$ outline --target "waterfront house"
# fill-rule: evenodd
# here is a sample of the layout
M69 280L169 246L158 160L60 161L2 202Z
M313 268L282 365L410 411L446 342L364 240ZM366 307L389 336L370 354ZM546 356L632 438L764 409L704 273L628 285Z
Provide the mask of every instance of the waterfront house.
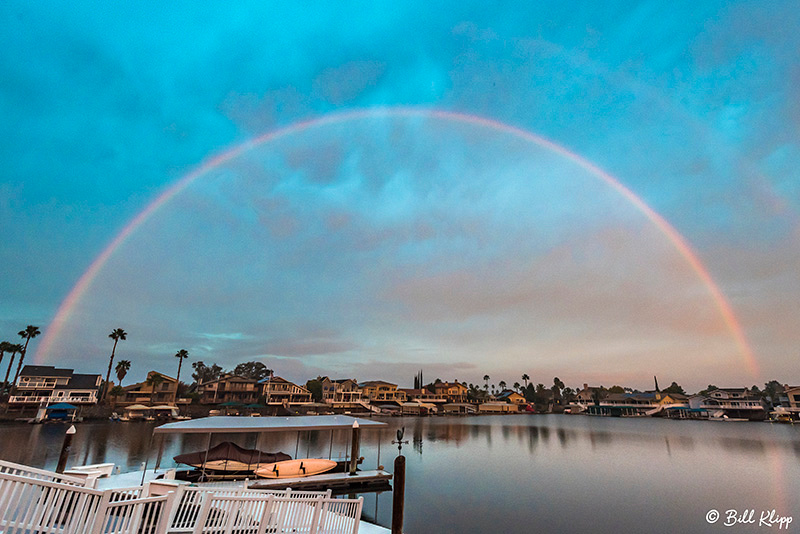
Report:
M213 380L199 383L196 388L196 392L200 395L200 403L207 404L238 403L244 405L257 403L261 394L261 387L258 380L239 376L229 373L225 373L220 378Z
M527 405L527 402L524 396L510 389L506 389L497 395L496 394L496 399L501 402L505 402L519 407L518 409L522 410L525 405Z
M585 405L595 403L604 397L603 387L591 387L586 384L584 384L582 389L578 391L575 397L575 402Z
M362 394L359 388L356 380L350 378L344 379L337 379L333 380L326 376L321 380L322 390L322 401L328 404L337 404L342 403L346 404L353 403L357 403L361 401Z
M282 406L307 404L312 403L312 394L306 387L298 385L278 376L270 376L258 382L261 389L261 393L264 397L267 405L284 405Z
M359 386L362 392L362 397L372 403L381 402L392 402L401 403L407 400L405 392L398 390L398 385L379 380L374 381L368 381L360 383Z
M147 380L138 383L123 387L123 394L117 397L114 402L119 405L144 404L173 404L176 400L178 388L178 382L175 378L156 371L150 371L147 375ZM160 383L156 385L151 385L147 383L154 375L158 375L161 379ZM188 404L191 400L182 398L176 401L182 404Z
M493 401L485 402L478 405L478 413L485 414L516 413L520 411L518 405L512 404L507 402Z
M418 401L437 405L446 403L447 400L444 394L437 394L425 388L398 388L398 391L405 394L407 401Z
M92 405L97 403L102 377L98 374L86 374L74 373L73 369L57 368L53 366L25 365L21 371L17 386L13 390L8 402L10 407L37 407L41 404L47 405L55 403L67 403L75 405Z
M788 410L796 414L800 414L800 386L790 386L786 385L784 388L784 396L786 397L788 404L786 407Z
M433 391L435 395L440 396L450 403L463 403L467 401L468 387L456 381L452 382L437 382L432 385Z
M749 388L720 388L711 391L704 395L696 395L688 399L690 408L708 410L710 417L722 417L732 419L765 420L767 413L766 406L762 398L750 394Z

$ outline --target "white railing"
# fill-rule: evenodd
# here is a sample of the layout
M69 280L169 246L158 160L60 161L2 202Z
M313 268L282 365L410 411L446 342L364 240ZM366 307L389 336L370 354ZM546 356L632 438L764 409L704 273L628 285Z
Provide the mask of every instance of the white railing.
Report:
M272 494L262 495L222 496L214 494L206 498L199 513L192 534L275 534L292 533L315 534L357 534L363 502L363 498L353 499L335 499L322 495L314 497L282 496Z
M12 404L37 404L46 403L48 404L62 402L74 404L84 404L88 403L95 404L97 400L96 396L72 396L68 397L42 396L30 396L17 395L13 396L10 396L8 402Z
M330 490L323 492L281 490L250 490L245 487L213 488L151 482L143 487L117 488L103 491L80 486L83 480L0 460L0 534L196 534L276 534L280 533L331 534L357 534L363 499L333 499Z
M316 497L320 496L331 497L331 490L322 492L283 490L248 490L246 486L232 487L210 487L205 484L201 486L192 486L180 485L176 487L176 507L171 519L169 529L170 533L191 532L197 523L199 513L205 501L212 495L220 497L255 497L273 495L287 497Z
M7 534L35 533L40 534L155 534L166 531L174 493L158 497L139 498L135 493L141 493L142 488L117 489L101 491L70 484L5 473L0 473L0 533Z
M3 460L0 460L0 474L4 474L22 476L36 480L42 480L77 486L84 486L86 481L84 477L77 477L60 474L50 471L35 468Z
M95 521L91 534L156 534L166 532L169 519L169 513L173 506L174 493L155 497L133 498L112 502L108 500L112 495L106 493L101 504L102 514Z

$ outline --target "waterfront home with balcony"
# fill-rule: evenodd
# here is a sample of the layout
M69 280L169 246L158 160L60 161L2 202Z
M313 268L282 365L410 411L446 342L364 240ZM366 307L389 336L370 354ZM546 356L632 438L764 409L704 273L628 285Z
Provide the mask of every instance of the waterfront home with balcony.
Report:
M326 376L321 380L322 390L322 401L328 404L350 404L362 402L362 394L359 388L356 380L350 378L333 380Z
M433 391L435 395L440 396L450 403L462 403L467 402L468 387L456 381L452 382L438 382L433 384Z
M35 407L57 403L67 403L75 405L92 405L97 403L102 377L98 374L84 374L74 373L73 369L57 368L53 366L25 365L21 371L17 386L13 390L9 400L9 407Z
M766 405L761 397L753 396L748 388L720 388L709 392L705 395L696 395L688 399L690 408L707 410L711 419L738 419L756 421L764 420L767 415Z
M368 381L360 383L359 386L362 392L362 397L372 403L390 402L399 403L405 402L407 399L405 392L398 390L398 385L379 380L374 381Z
M173 404L176 402L178 387L178 382L175 378L156 371L150 371L147 375L147 380L127 386L123 387L123 394L113 401L118 405L149 404ZM158 375L161 379L160 383L156 385L152 385L147 383L154 375ZM189 399L179 398L176 403L185 404L189 404Z
M308 404L312 403L312 394L306 387L298 385L278 376L271 376L258 382L267 405L280 405L284 406Z
M200 403L205 404L240 403L244 405L256 403L261 395L261 386L257 380L239 376L229 373L225 373L220 378L206 382L202 382L197 385L196 390L200 397Z

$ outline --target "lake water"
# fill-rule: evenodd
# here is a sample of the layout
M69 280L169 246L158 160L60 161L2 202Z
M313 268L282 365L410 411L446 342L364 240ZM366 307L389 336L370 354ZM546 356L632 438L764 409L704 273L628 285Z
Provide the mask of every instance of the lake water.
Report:
M628 419L556 415L520 415L514 416L449 417L384 419L390 427L380 432L380 462L391 471L398 448L390 444L398 427L405 426L407 469L405 531L410 534L524 532L765 532L779 529L759 525L760 513L775 510L777 515L793 517L789 531L800 530L800 425ZM150 444L152 425L145 423L81 423L78 428L68 465L111 461L132 471L147 459L153 464L155 447ZM64 425L0 425L0 458L40 467L55 468L63 437ZM350 432L303 434L298 444L297 435L264 435L259 445L262 450L282 450L295 457L336 455L345 451ZM364 516L388 527L391 521L391 493L365 495ZM170 458L179 453L205 449L205 436L174 436L166 441L163 466L175 465ZM373 469L378 463L378 432L362 433L363 468ZM725 525L728 510L754 510L754 524ZM255 447L254 436L227 436L244 447ZM706 519L710 510L720 511L720 518L712 525Z

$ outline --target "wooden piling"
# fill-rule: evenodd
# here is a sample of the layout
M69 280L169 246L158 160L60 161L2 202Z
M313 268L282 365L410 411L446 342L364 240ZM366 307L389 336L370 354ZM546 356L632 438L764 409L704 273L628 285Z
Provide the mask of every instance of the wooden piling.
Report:
M395 460L394 464L393 485L393 498L392 519L391 530L392 534L402 534L404 510L405 467L405 456L399 455Z
M75 433L76 433L76 429L74 425L71 425L66 431L56 470L57 473L62 473L65 469L68 457L71 447L72 440Z
M355 476L359 457L360 433L360 429L358 423L358 421L354 421L352 428L352 438L351 455L350 470L349 472L350 476Z

